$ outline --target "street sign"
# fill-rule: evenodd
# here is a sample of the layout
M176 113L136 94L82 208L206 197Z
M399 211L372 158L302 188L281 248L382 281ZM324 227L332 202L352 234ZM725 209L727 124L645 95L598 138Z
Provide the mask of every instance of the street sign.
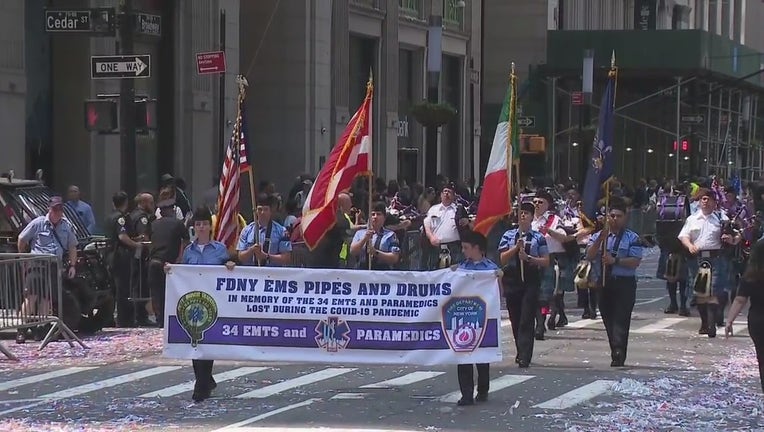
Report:
M122 56L91 56L91 79L106 79L147 78L151 76L151 60L150 55L126 55Z
M700 124L704 122L704 115L700 114L696 115L682 115L681 118L681 122L686 123L696 124Z
M222 73L226 72L225 51L216 51L214 52L205 52L196 54L197 66L197 70L198 74L205 74Z
M160 37L161 35L161 16L144 13L137 13L135 16L135 25L134 30L136 34Z
M535 116L520 116L517 121L519 126L527 128L534 128L535 126Z
M74 33L86 33L104 35L115 35L115 12L114 8L93 8L89 9L67 9L45 10L45 32Z
M580 106L584 104L584 101L583 92L577 91L575 91L571 93L571 101L572 105L576 106Z

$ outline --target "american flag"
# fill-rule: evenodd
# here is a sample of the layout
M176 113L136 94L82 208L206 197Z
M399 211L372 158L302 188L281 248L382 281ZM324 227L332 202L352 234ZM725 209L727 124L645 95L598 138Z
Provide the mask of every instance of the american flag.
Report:
M239 226L238 222L240 194L240 173L250 168L246 158L247 154L243 113L240 109L230 142L227 149L219 185L218 205L216 231L213 238L223 243L230 249L236 244Z

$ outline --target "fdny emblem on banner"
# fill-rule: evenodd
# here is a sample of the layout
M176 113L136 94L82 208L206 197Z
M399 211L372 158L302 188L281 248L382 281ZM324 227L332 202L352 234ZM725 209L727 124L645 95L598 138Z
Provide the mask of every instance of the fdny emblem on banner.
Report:
M486 302L479 297L456 297L449 300L442 308L442 323L446 338L452 350L456 352L472 352L479 346L483 339L487 322L487 307Z
M316 335L315 340L319 347L329 352L337 352L345 348L350 340L350 329L347 322L335 316L330 316L325 320L321 320L317 325L315 329Z

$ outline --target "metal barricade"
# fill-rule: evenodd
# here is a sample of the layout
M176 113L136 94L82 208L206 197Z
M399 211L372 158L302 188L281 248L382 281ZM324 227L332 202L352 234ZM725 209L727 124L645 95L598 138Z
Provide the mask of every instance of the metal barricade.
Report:
M23 329L43 325L52 324L38 350L42 350L52 340L60 335L73 347L75 341L84 349L88 348L63 321L64 312L62 306L65 305L60 265L57 257L53 255L0 253L0 330ZM19 360L3 345L0 341L0 351L11 360Z

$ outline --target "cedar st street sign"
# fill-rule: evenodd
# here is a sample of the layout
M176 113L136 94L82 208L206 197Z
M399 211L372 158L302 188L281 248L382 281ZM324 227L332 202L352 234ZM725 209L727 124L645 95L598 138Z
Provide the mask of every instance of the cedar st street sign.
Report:
M151 74L151 60L150 55L126 55L122 56L95 56L91 57L91 79L132 78L148 78Z

